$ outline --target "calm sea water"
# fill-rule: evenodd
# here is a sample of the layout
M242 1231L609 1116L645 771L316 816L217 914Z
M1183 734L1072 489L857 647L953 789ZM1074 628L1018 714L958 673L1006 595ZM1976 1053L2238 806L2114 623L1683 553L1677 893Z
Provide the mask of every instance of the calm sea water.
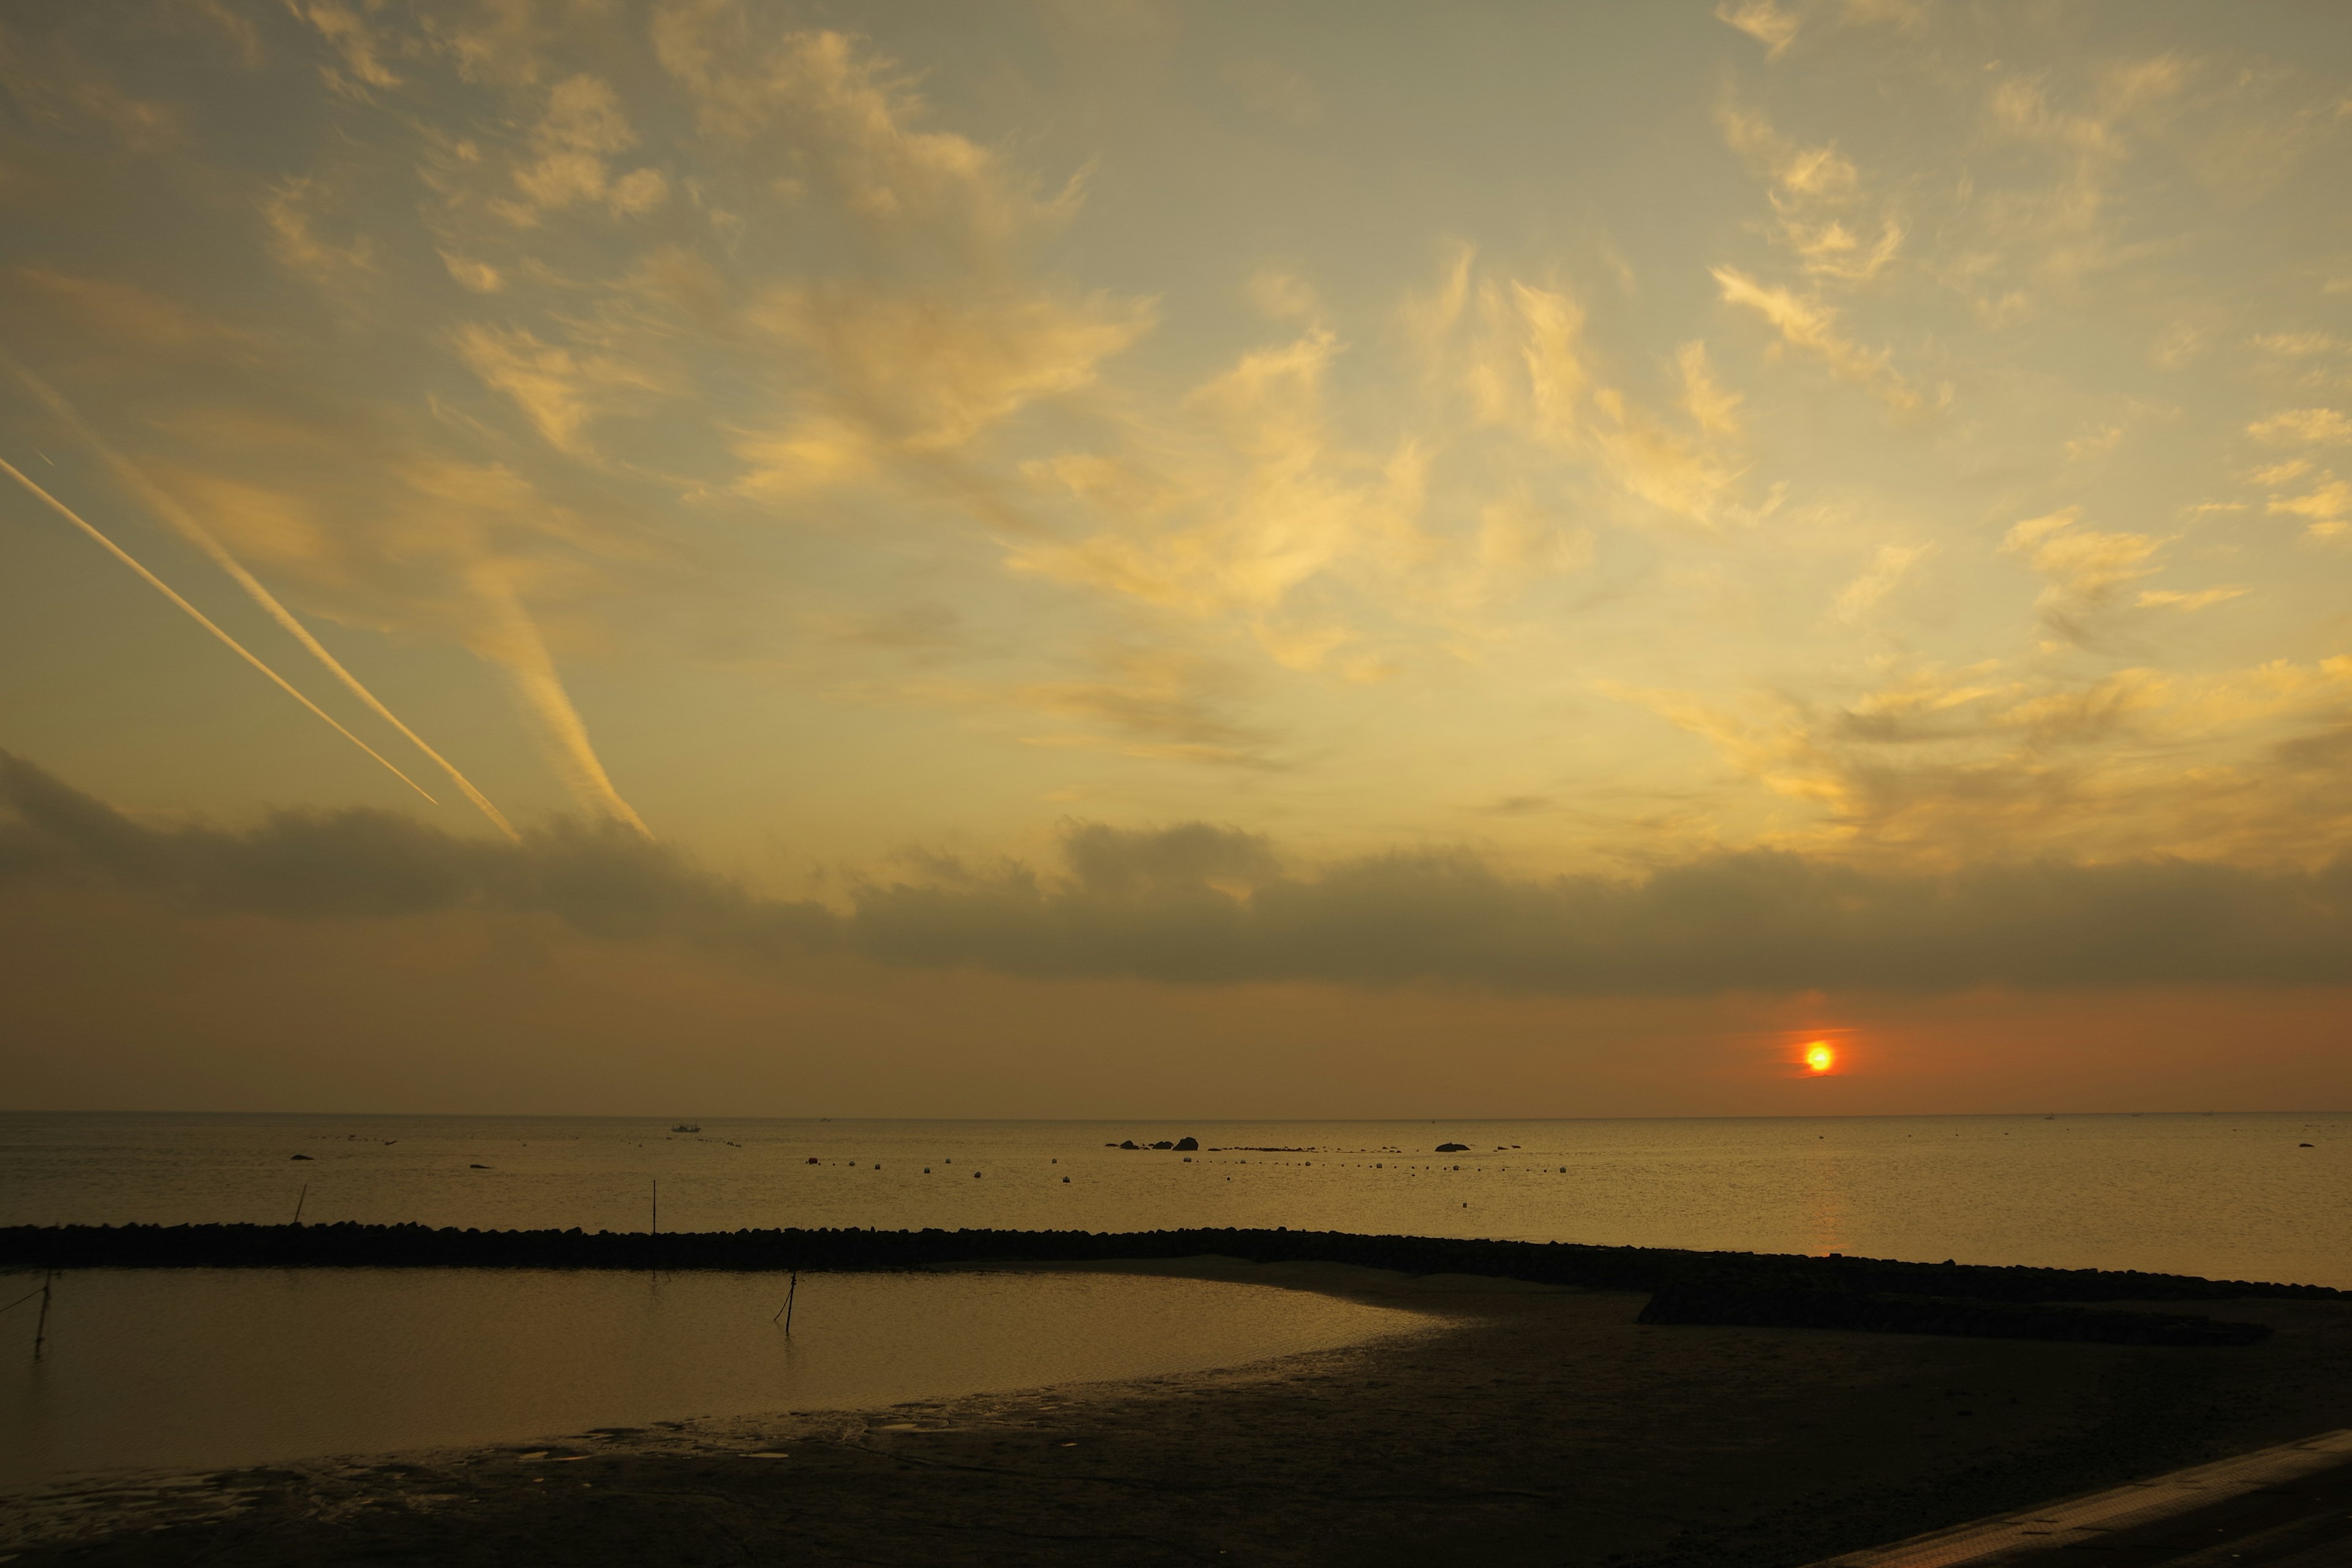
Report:
M773 1321L785 1284L778 1275L335 1269L297 1270L74 1271L57 1286L48 1356L34 1364L11 1327L0 1364L0 1489L99 1469L213 1468L336 1454L541 1438L609 1426L793 1409L866 1408L907 1400L1223 1366L1423 1327L1426 1316L1303 1291L1177 1279L1033 1273L814 1274L801 1277L790 1335Z
M703 1119L687 1134L665 1120L15 1113L0 1115L0 1223L258 1221L405 1221L439 1226L645 1229L657 1188L663 1229L809 1226L1140 1229L1191 1226L1290 1227L2160 1270L2352 1287L2352 1115L2221 1115L1384 1122L1011 1122ZM1203 1145L1194 1155L1105 1147L1190 1135Z

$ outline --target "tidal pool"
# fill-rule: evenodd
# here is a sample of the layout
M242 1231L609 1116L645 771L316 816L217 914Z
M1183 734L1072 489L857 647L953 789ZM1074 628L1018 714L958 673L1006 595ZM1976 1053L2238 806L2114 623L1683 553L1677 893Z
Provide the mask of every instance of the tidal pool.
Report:
M1057 1383L1121 1379L1216 1367L1349 1343L1427 1325L1426 1316L1300 1290L1176 1278L1033 1271L802 1275L788 1334L775 1317L788 1289L784 1275L688 1272L662 1275L529 1270L79 1270L57 1279L43 1361L30 1362L28 1331L0 1370L0 1488L97 1470L226 1468L328 1455L542 1438L599 1427L769 1411L854 1408ZM11 1299L39 1280L20 1273L0 1277Z

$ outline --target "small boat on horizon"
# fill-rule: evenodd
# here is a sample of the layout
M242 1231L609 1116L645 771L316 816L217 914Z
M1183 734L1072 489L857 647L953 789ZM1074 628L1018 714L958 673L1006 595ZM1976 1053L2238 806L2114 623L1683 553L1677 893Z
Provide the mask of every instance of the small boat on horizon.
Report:
M675 1133L698 1133L702 1131L698 1124L691 1124L681 1122L673 1126L670 1131Z

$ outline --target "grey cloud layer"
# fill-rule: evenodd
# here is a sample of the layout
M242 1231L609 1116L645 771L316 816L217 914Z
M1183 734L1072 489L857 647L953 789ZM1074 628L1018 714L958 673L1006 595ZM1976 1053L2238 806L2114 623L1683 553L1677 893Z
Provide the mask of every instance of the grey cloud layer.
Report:
M2103 866L2021 865L1938 877L1877 873L1788 855L1747 853L1697 859L1627 883L1596 878L1510 879L1462 851L1401 851L1297 869L1261 837L1200 823L1140 832L1087 824L1069 830L1059 875L1015 863L927 862L915 879L858 884L844 909L762 898L614 826L556 825L513 845L458 838L386 812L279 813L250 831L142 824L24 762L0 754L0 883L24 894L65 879L98 878L202 910L299 919L378 920L467 909L549 916L599 938L671 940L760 957L835 951L897 964L978 967L1038 976L1123 976L1183 983L1307 981L1370 985L1438 981L1543 993L1695 994L1734 989L1940 990L1978 984L2338 984L2352 974L2352 864L2284 873L2163 860Z

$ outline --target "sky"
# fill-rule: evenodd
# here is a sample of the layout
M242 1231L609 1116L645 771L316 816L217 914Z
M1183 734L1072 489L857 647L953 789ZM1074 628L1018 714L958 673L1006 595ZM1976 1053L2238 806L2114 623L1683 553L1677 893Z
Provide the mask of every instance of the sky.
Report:
M0 22L0 1065L18 1107L873 1115L1533 1116L2347 1108L2352 1096L2352 37L2334 0L1656 0L1653 3L619 0L20 0Z

